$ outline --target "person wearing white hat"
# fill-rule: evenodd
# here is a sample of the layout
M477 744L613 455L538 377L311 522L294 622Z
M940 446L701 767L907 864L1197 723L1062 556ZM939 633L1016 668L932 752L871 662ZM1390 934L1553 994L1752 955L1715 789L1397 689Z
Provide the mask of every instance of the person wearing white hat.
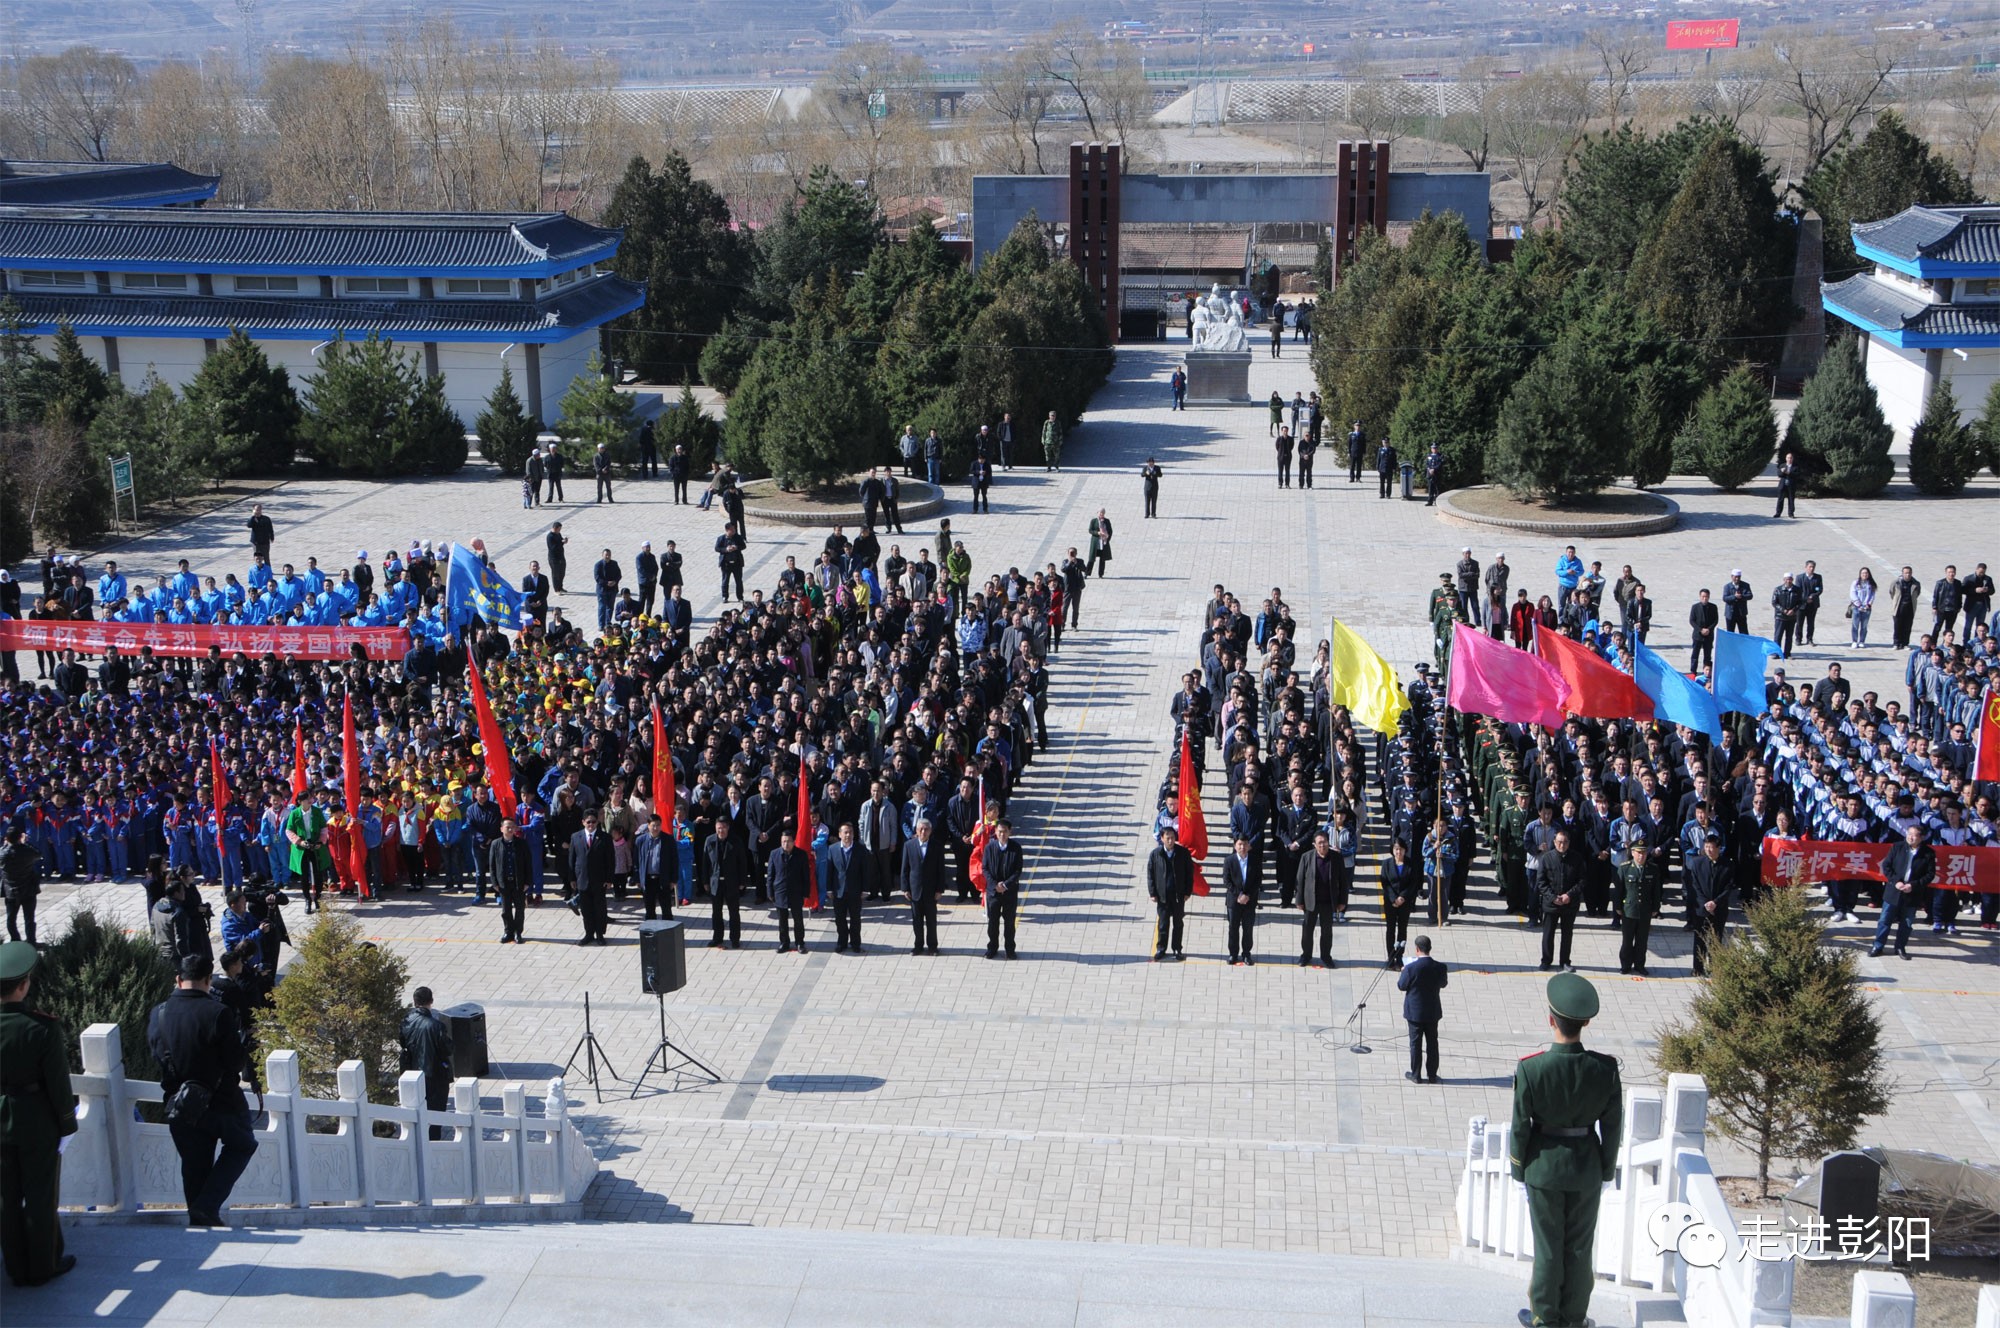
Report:
M1753 598L1753 589L1744 579L1740 567L1731 571L1729 580L1723 588L1721 595L1723 607L1723 625L1725 630L1746 634L1749 630L1748 610Z
M634 570L638 585L637 597L640 615L649 618L653 616L658 582L660 574L660 563L653 551L651 541L642 541L640 549L634 559Z

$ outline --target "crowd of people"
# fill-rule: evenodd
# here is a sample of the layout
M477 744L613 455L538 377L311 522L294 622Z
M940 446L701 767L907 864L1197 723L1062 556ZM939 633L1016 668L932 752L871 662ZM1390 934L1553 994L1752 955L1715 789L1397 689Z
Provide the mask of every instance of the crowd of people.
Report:
M1719 739L1685 725L1571 718L1558 731L1480 718L1461 733L1502 897L1545 931L1543 966L1552 963L1551 938L1560 933L1563 966L1577 912L1623 929L1620 971L1646 973L1651 923L1673 905L1695 940L1695 973L1736 908L1763 890L1766 840L1900 845L1883 880L1852 878L1793 882L1823 891L1835 926L1862 925L1862 900L1875 910L1872 952L1906 953L1911 919L1920 911L1936 936L1959 936L1960 918L1974 906L1983 929L2000 929L2000 895L1951 889L1933 878L1934 845L1983 846L1998 844L1995 790L1972 777L1979 720L1987 697L2000 683L2000 623L1990 617L1994 584L1982 563L1967 577L1951 566L1927 587L1904 565L1891 586L1892 648L1906 650L1906 699L1855 690L1836 661L1818 679L1792 680L1780 666L1765 687L1762 711L1726 713ZM1536 631L1558 631L1630 674L1634 642L1644 642L1653 621L1652 601L1629 563L1610 586L1616 622L1605 615L1603 569L1568 545L1554 566L1555 590L1530 602L1528 588L1514 587L1513 612L1503 616L1512 572L1501 553L1483 572L1469 548L1431 594L1429 609L1442 661L1454 622L1471 622L1528 650ZM1780 578L1764 619L1741 569L1732 569L1719 597L1703 588L1689 611L1691 675L1713 667L1716 629L1752 633L1767 625L1785 659L1795 644L1813 645L1827 581L1810 559ZM1870 568L1861 567L1846 596L1850 649L1865 649L1878 586ZM1932 630L1910 639L1926 606Z
M523 579L526 616L517 634L451 611L439 547L412 542L412 555L340 571L359 608L432 623L401 660L253 658L212 647L203 657L45 655L34 674L0 652L0 785L9 927L34 932L33 904L42 878L144 881L156 937L172 958L212 949L213 906L199 897L204 882L224 891L223 941L238 910L262 923L291 889L310 912L334 892L367 901L391 890L460 889L502 903L504 937L522 939L525 911L557 893L582 915L584 941L602 941L611 901L649 918L699 900L710 905L713 946L742 944L739 902L769 903L800 921L794 843L815 850L806 892L840 912L839 949L861 950L860 901L899 899L916 914L915 950L936 953L935 902L946 892L976 900L974 850L1001 841L1013 792L1045 742L1050 658L1079 619L1084 560L975 578L963 540L951 540L943 563L834 532L804 571L792 555L769 592L755 590L698 632L680 594L680 557L640 568L672 582L658 615L613 578L613 612L594 636L547 606L551 584L536 561ZM480 667L512 757L512 818L489 786L466 672ZM655 803L652 709L660 709L678 794L672 811ZM351 815L343 791L344 712L351 705L361 768L360 802ZM268 542L255 549L243 601L283 593L260 590L270 559ZM1000 862L1018 899L1020 843ZM220 810L211 778L212 744L227 788ZM97 603L130 606L140 593L127 586ZM805 949L804 932L785 927L784 948ZM162 587L173 603L187 602L178 577ZM283 915L258 943L274 950Z

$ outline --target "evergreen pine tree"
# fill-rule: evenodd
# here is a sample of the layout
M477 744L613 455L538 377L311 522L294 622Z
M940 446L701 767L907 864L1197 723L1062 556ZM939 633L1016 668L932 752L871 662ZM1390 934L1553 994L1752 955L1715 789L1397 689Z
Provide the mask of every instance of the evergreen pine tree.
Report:
M1806 206L1820 213L1823 223L1824 272L1828 281L1837 281L1868 267L1853 249L1851 225L1887 219L1916 204L1959 205L1980 201L1968 180L1949 161L1935 153L1928 142L1914 134L1895 110L1883 111L1862 141L1830 154L1801 183Z
M583 473L588 472L597 447L603 444L618 465L630 464L636 457L636 427L631 397L619 391L605 372L598 355L594 351L563 397L554 430L570 448L569 455Z
M462 469L468 459L469 446L463 420L449 404L442 375L424 375L419 377L398 423L395 454L392 464L397 474L450 474Z
M701 408L690 383L684 380L680 396L674 406L662 416L656 443L663 456L671 456L676 445L684 448L688 459L690 474L698 476L706 473L718 457L722 436L721 425Z
M299 945L297 957L272 995L271 1007L255 1021L259 1039L270 1050L290 1048L299 1052L302 1088L311 1096L335 1097L336 1070L343 1060L363 1060L374 1101L391 1100L400 1070L400 1026L408 974L405 962L390 949L367 942L358 923L349 914L328 912Z
M1700 458L1703 471L1717 486L1733 490L1762 474L1776 455L1777 433L1768 395L1759 377L1746 365L1739 365L1702 396L1683 428L1685 449Z
M372 333L359 344L338 337L321 352L319 368L307 384L302 435L307 451L322 463L349 474L384 477L400 473L395 467L399 448L399 423L416 391L418 376L411 362L389 342Z
M1793 454L1809 491L1848 497L1867 497L1883 489L1894 475L1890 453L1894 429L1887 423L1860 359L1857 340L1845 336L1836 341L1804 388L1785 435L1784 450Z
M1690 164L1674 201L1637 253L1626 286L1633 300L1656 316L1673 337L1695 343L1713 371L1738 359L1773 360L1793 312L1789 286L1795 250L1795 231L1780 215L1771 177L1758 150L1732 133L1712 134Z
M1628 449L1622 432L1626 407L1623 380L1610 369L1595 339L1580 331L1566 335L1531 365L1501 406L1486 472L1518 497L1554 502L1596 492L1626 470Z
M177 974L148 935L128 933L116 920L87 907L71 915L60 937L47 949L36 973L33 1007L60 1020L66 1030L79 1031L96 1022L114 1023L121 1029L126 1073L136 1077L158 1079L158 1065L151 1053L146 1034L151 1009L173 992ZM80 1040L73 1035L64 1039L72 1073L82 1072Z
M54 337L44 407L44 418L49 423L66 425L79 432L88 428L110 391L110 378L84 351L79 338L68 324L61 324Z
M1981 460L1996 475L2000 475L2000 380L1989 388L1980 417L1972 425Z
M191 413L216 434L218 452L211 473L229 475L244 472L268 475L292 464L301 439L302 409L286 368L274 364L247 334L238 328L207 358L182 393Z
M1627 424L1630 441L1628 468L1634 486L1643 489L1662 483L1671 474L1675 428L1670 418L1671 410L1663 377L1648 366L1632 375Z
M1863 1123L1889 1106L1879 1018L1858 985L1855 951L1825 946L1823 925L1808 911L1801 889L1779 887L1746 909L1747 926L1710 950L1708 977L1700 983L1687 1020L1661 1029L1657 1063L1662 1072L1701 1074L1707 1085L1711 1123L1757 1156L1760 1189L1769 1194L1771 1162L1779 1158L1814 1159L1852 1146Z
M539 423L529 418L515 389L509 367L503 363L501 377L486 402L486 408L477 418L475 425L482 457L496 465L505 476L520 476L538 441Z
M159 505L174 507L219 473L214 467L229 465L231 458L217 450L217 445L239 441L232 435L220 433L189 417L192 412L156 374L150 372L136 393L116 382L87 433L96 466L107 470L113 458L131 456L135 494L143 510Z
M1941 375L1925 406L1923 415L1911 433L1908 473L1911 483L1921 492L1932 495L1947 495L1959 492L1980 466L1980 448L1972 429L1962 422L1956 397L1948 379Z
M108 470L99 466L84 431L58 416L58 422L48 426L37 441L35 467L36 487L28 517L29 523L64 545L86 545L111 525L111 498Z
M704 384L732 397L769 327L740 313L722 324L718 331L709 337L699 357L698 369Z

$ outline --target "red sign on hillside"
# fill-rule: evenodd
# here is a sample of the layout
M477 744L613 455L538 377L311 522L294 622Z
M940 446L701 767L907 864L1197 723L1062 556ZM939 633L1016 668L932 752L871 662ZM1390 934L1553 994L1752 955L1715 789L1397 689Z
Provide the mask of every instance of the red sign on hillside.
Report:
M1708 20L1681 20L1669 21L1666 26L1666 48L1671 50L1733 49L1738 47L1739 19L1712 19Z

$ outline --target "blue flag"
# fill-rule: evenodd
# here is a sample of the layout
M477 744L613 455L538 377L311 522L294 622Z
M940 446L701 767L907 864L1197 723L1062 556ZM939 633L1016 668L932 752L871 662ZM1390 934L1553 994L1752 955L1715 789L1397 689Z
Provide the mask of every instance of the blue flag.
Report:
M1713 690L1720 710L1759 715L1766 711L1765 660L1782 654L1781 648L1776 642L1757 636L1724 630L1716 632L1714 649Z
M1641 690L1654 700L1656 717L1662 721L1684 725L1704 732L1719 740L1723 730L1715 697L1674 668L1654 650L1635 638L1631 642L1635 667L1633 675Z
M509 585L466 545L453 544L447 578L447 609L450 620L456 625L478 616L509 630L521 630L525 593Z

